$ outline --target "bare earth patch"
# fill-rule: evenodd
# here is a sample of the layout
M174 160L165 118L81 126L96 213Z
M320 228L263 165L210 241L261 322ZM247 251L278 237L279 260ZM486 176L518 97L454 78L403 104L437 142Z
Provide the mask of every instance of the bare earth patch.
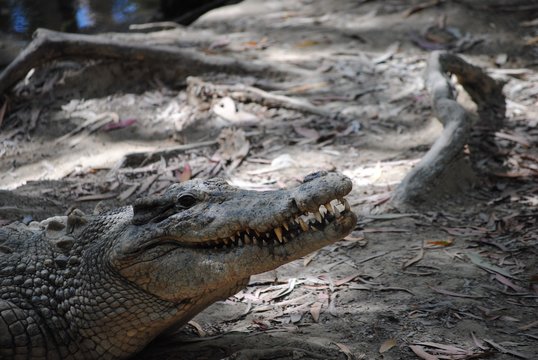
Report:
M225 68L195 68L110 60L58 60L34 69L12 89L0 110L0 189L0 223L37 220L61 213L74 206L90 213L95 206L108 207L131 203L138 197L161 192L171 183L196 178L223 176L236 186L262 190L292 185L314 170L339 170L355 181L350 203L361 219L350 237L305 258L253 278L249 287L225 301L214 304L184 328L154 341L138 359L409 359L538 358L538 92L535 48L537 27L525 23L529 14L471 9L457 2L417 9L403 1L250 1L208 13L189 28L181 28L128 38L135 44L150 43L198 52L210 59L225 55L248 65L233 74ZM423 76L430 50L450 48L497 79L505 81L506 111L503 127L468 151L480 155L474 164L476 177L469 177L457 166L447 176L466 178L466 182L431 195L436 201L405 213L386 205L392 192L444 129L433 115ZM470 122L477 119L475 105L460 87L458 99L470 113Z

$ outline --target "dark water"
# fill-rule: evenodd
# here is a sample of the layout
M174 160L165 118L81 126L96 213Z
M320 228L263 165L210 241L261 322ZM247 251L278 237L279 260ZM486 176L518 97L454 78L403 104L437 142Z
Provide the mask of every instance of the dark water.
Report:
M0 0L0 32L20 35L27 38L36 28L41 27L57 30L72 32L120 31L126 29L130 23L151 21L160 18L160 0Z
M98 32L127 30L130 24L166 20L172 20L184 24L188 24L204 13L214 8L228 4L240 2L240 0L0 0L0 34L15 34L27 39L39 27L69 32L94 33Z

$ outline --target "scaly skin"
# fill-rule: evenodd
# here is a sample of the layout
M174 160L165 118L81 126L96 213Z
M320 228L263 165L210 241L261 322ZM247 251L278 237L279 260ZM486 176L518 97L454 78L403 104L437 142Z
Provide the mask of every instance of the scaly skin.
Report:
M344 237L355 227L356 219L344 198L352 186L349 179L337 173L317 173L308 176L303 183L294 189L262 192L237 189L218 179L193 181L172 185L164 195L139 201L135 205L91 216L75 212L68 216L51 218L33 226L14 224L0 228L0 359L115 359L127 357L139 351L157 335L171 327L181 326L213 302L233 295L248 283L250 275L270 270L307 254Z

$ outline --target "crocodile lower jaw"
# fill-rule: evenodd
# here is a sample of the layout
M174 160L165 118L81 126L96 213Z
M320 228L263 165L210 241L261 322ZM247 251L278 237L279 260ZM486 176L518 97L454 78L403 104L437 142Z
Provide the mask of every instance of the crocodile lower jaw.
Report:
M239 231L229 237L213 239L194 243L182 244L182 246L197 248L222 249L247 246L257 246L261 247L266 246L282 246L299 238L303 238L309 234L317 234L316 239L322 233L326 232L330 237L341 234L345 235L350 232L355 224L350 221L350 218L354 220L355 216L351 210L348 202L344 197L319 206L317 212L310 212L306 211L295 216L285 220L281 225L264 232L260 232L250 228Z

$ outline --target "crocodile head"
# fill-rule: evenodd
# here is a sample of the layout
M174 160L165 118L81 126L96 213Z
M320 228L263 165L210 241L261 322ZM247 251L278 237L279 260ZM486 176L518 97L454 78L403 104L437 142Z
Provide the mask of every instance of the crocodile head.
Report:
M91 216L73 212L67 217L50 218L32 228L19 225L0 229L0 354L15 354L19 342L27 345L27 354L47 354L48 358L114 359L127 357L139 351L157 335L175 326L180 326L215 301L230 296L248 283L250 275L266 271L305 255L346 236L355 227L356 219L344 197L351 189L351 180L337 173L317 173L308 176L303 183L294 189L260 192L237 189L222 180L195 180L171 186L163 195L139 201L134 205ZM13 318L26 319L10 334ZM19 330L26 334L19 339Z
M112 266L123 276L147 292L167 301L178 302L190 299L194 302L205 302L197 299L207 298L210 302L227 297L244 287L251 275L267 271L306 255L347 235L355 226L356 218L344 197L353 188L350 179L340 174L320 172L307 176L302 184L293 189L273 191L251 191L238 189L220 179L198 180L172 185L163 196L142 200L134 205L132 223L117 242L110 259Z

